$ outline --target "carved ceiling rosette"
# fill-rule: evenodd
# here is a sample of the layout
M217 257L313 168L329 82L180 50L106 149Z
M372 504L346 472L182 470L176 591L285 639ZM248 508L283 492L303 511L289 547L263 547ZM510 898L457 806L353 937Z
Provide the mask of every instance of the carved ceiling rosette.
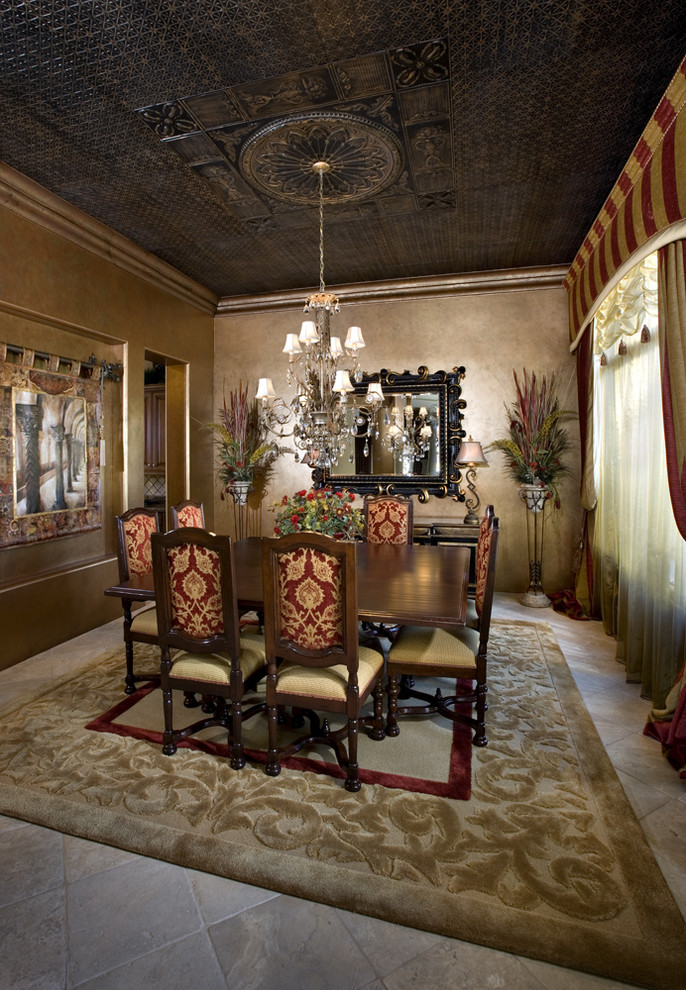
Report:
M275 121L261 129L246 142L240 154L239 166L245 178L259 190L278 199L307 205L317 202L319 193L319 175L313 168L314 162L325 161L329 167L324 176L324 203L352 202L367 198L390 186L398 179L404 164L401 144L393 133L381 124L348 113L334 112L312 112Z

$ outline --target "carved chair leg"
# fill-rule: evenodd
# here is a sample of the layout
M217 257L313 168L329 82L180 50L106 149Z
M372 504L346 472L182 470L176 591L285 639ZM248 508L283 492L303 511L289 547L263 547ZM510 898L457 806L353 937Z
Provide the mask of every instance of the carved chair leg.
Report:
M188 691L184 691L184 707L189 708L193 708L198 707L200 703L197 699L194 692Z
M244 767L246 762L243 751L241 731L242 721L241 705L240 701L233 701L231 704L231 720L232 730L230 734L229 743L231 755L230 760L231 769L238 770Z
M383 694L382 677L378 677L373 690L374 712L371 730L368 733L369 738L376 740L380 740L384 739L386 734L383 716Z
M163 705L164 721L163 744L162 750L164 755L172 756L176 751L177 747L173 737L172 696L172 690L168 687L163 689Z
M399 735L399 727L397 721L398 693L399 689L397 676L389 674L387 686L388 706L386 729L386 736L394 737Z
M125 682L125 694L130 695L134 693L136 689L133 668L133 642L129 640L125 644L126 669Z
M281 769L278 758L278 715L276 706L269 706L267 710L268 716L268 728L269 738L267 760L265 767L266 774L272 776L279 776Z
M346 770L347 776L345 783L345 789L353 793L359 791L362 785L359 776L359 766L357 760L358 738L358 719L348 719L348 761Z
M243 682L242 675L239 670L232 669L230 681L230 700L228 708L230 708L230 721L231 725L229 742L230 750L230 765L233 769L238 770L245 766L245 760L242 743L242 707L241 702L243 695ZM228 724L229 718L229 712L226 705L226 699L222 699L224 706L224 714Z
M128 637L132 622L131 601L123 598L122 603L124 614L124 631L126 672L125 679L125 693L129 695L135 692L135 681L133 673L133 643Z
M473 739L473 744L480 747L486 746L488 742L485 731L485 713L487 709L486 699L487 689L487 685L483 683L478 683L476 692L477 696L476 701L476 727Z

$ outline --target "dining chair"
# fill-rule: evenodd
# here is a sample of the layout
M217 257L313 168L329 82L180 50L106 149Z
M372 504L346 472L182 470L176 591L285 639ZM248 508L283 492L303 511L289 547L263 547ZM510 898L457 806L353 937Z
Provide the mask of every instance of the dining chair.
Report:
M398 719L405 716L427 715L437 713L453 721L466 723L474 729L473 744L479 746L487 745L485 721L487 686L487 653L495 579L499 524L498 517L490 516L484 534L481 569L477 574L475 606L479 628L466 626L453 629L434 627L403 626L389 650L387 660L388 692L387 735L396 737L399 733ZM440 688L432 695L408 684L407 678L437 677L471 681L470 689L461 691L459 682L453 695L444 696ZM402 697L418 699L424 704L399 706L398 677L404 677ZM471 705L471 714L458 711L457 706Z
M171 529L177 529L183 527L195 527L205 529L204 510L203 502L188 499L170 507L170 511Z
M263 701L243 712L242 703L245 688L254 686L266 673L264 638L258 635L240 636L231 537L214 535L198 527L183 527L164 534L154 534L151 539L161 661L160 672L164 717L163 754L174 755L178 743L208 727L219 726L227 729L231 768L240 769L245 763L242 742L242 721L265 709ZM173 690L202 695L204 717L186 727L174 728Z
M478 574L484 574L488 564L488 553L490 546L490 537L494 515L494 505L488 505L480 524L475 555L475 593L468 598L467 605L467 615L466 624L474 629L479 629L479 615L476 605L476 589L478 589ZM485 588L485 578L481 585Z
M364 538L368 543L381 544L411 544L413 540L413 500L403 496L379 495L366 497L363 502L364 528ZM388 626L382 623L374 623L362 622L361 627L361 639L365 644L373 641L386 640L392 641L399 631L399 625Z
M158 532L158 517L155 511L140 507L131 509L115 517L119 579L123 582L152 572L151 535ZM132 599L122 598L124 614L124 637L126 661L125 694L135 693L137 680L150 680L150 676L140 677L133 674L133 642L158 644L157 617L155 605L148 605L132 614Z
M366 497L363 502L364 525L364 537L368 543L399 544L411 544L413 540L413 502L411 498L401 496L379 495Z
M266 773L276 777L281 771L281 761L306 746L323 744L333 749L337 762L346 775L345 788L353 793L361 788L357 758L359 727L367 727L370 738L384 739L382 675L384 658L380 650L358 644L356 549L355 542L338 541L322 534L302 532L263 542L263 571L265 636L268 671L266 685L269 743ZM299 728L306 718L310 728L302 735L279 746L279 722L286 707L295 709L291 726ZM317 712L340 714L346 719L341 728L332 729L327 715L321 721ZM360 717L362 705L373 695L373 715Z

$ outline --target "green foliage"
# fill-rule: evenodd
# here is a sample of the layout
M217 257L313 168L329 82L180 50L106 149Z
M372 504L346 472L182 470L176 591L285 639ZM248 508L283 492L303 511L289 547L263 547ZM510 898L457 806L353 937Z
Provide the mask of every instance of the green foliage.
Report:
M276 537L302 531L320 532L330 536L340 536L350 540L363 532L363 515L360 509L353 507L354 495L346 491L334 491L328 487L320 489L302 490L290 497L284 496L282 500L273 504L277 509L274 530Z
M276 444L266 439L266 432L260 421L257 400L249 398L248 387L241 382L238 387L224 394L223 404L219 411L220 421L206 425L214 434L219 463L217 478L223 494L236 481L253 481L257 475L263 484L276 459L285 451Z
M574 415L571 411L560 408L555 375L538 379L534 373L529 374L524 368L521 383L515 370L516 401L510 406L505 406L509 422L507 434L488 445L487 450L499 450L506 456L508 469L519 484L535 484L551 489L556 508L560 507L557 484L560 477L570 469L562 463L563 454L570 448L569 434L562 423Z

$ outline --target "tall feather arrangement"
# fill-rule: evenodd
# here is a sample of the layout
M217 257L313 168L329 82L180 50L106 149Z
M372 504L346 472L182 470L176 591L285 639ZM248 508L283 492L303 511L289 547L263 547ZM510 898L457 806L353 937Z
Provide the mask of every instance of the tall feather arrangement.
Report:
M220 463L217 479L224 490L238 480L248 480L252 481L256 468L269 466L281 452L276 444L267 441L259 421L257 401L249 397L248 386L242 382L223 397L223 404L219 411L220 421L208 424L208 428L214 432L217 451Z
M261 531L261 505L274 464L278 457L288 449L266 439L266 432L260 420L257 400L250 396L248 384L242 382L224 394L218 421L206 425L213 432L219 464L217 478L223 500L230 493L236 481L249 481L258 507L257 518L251 519L251 524L257 532ZM256 535L244 531L246 526L245 513L240 514L234 501L234 516L240 515L240 519L236 518L236 532L242 535Z
M558 481L569 469L561 459L570 446L569 435L562 422L574 416L573 411L560 408L556 375L538 377L524 367L520 381L517 371L513 371L515 386L515 401L512 405L505 404L509 425L506 435L493 441L486 449L502 451L506 458L506 465L515 480L520 484L534 484L549 489L556 508L560 508Z

